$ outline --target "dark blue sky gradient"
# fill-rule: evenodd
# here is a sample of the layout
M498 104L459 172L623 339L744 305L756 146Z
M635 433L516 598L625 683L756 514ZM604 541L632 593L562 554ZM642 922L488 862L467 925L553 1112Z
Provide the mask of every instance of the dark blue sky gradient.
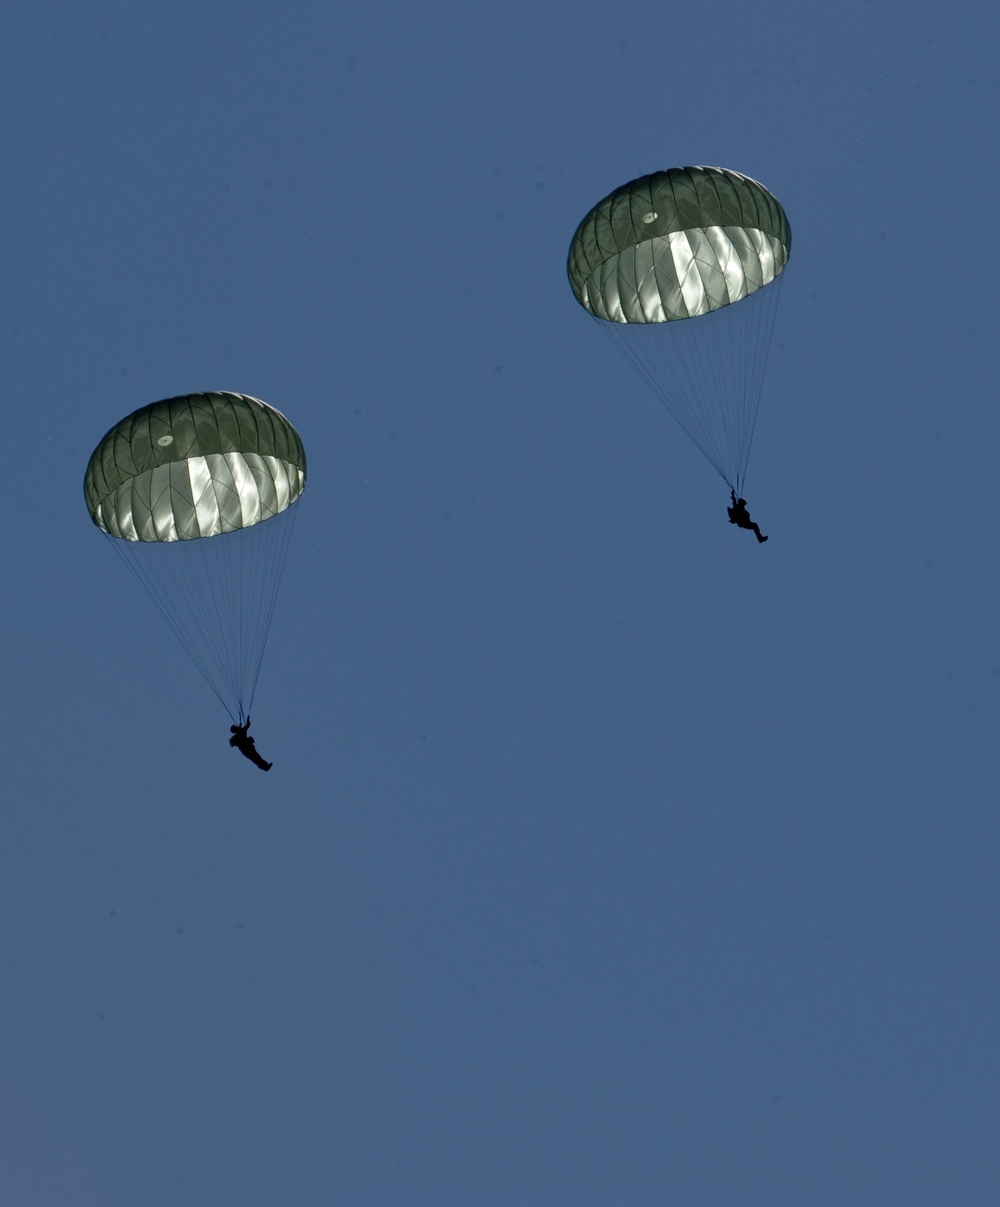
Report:
M723 1207L989 1207L1000 1185L997 931L999 824L996 472L996 16L989 5L717 3L310 4L45 2L8 4L0 18L4 243L0 332L7 437L2 619L5 804L0 813L0 1200L12 1207L327 1207ZM80 485L91 448L121 415L164 396L219 387L261 396L292 418L309 449L310 475L253 716L267 777L226 746L228 719L88 520ZM761 180L783 201L795 233L746 489L769 544L728 527L723 484L571 298L564 260L577 221L613 187L644 172L685 163L723 164Z

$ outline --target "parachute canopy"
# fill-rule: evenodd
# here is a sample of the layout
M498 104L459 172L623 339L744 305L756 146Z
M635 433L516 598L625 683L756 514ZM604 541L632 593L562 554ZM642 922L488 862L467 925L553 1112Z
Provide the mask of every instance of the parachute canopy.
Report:
M596 320L730 487L741 493L753 436L781 280L791 248L791 230L782 206L763 185L737 172L717 167L682 167L643 176L613 191L588 213L573 236L568 255L568 277L577 300Z
M140 408L114 426L99 443L87 466L84 484L85 500L94 523L106 534L234 721L250 714L294 521L293 505L306 487L306 458L301 438L284 415L260 400L240 393L209 392L178 396Z
M175 397L140 408L114 426L95 449L87 468L84 487L87 505L94 522L108 534L132 541L168 542L214 536L252 526L283 512L300 497L306 482L306 457L299 434L281 413L259 400L243 394L211 392Z
M788 260L791 243L790 225L780 204L764 186L738 173L723 168L685 167L647 175L618 188L591 210L580 224L571 243L568 268L571 285L580 304L597 317L620 323L660 323L701 316L747 297L778 277Z

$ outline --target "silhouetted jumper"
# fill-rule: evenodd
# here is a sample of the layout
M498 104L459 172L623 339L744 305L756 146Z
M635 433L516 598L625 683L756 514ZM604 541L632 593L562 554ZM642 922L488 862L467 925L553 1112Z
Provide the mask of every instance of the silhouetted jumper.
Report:
M273 764L264 760L257 750L255 744L255 739L247 733L251 722L248 715L245 723L241 725L231 725L231 731L232 735L229 741L230 745L236 748L248 759L261 769L268 772Z
M751 520L747 507L745 499L736 497L735 491L731 489L732 506L726 507L730 523L734 524L743 529L751 530L756 534L758 542L762 543L769 538L761 533L758 524Z

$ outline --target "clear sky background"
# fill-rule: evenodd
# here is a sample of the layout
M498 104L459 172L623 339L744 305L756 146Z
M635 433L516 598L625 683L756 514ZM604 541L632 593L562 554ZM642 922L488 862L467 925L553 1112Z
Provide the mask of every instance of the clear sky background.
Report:
M362 4L13 0L0 17L3 256L0 338L6 440L2 610L4 771L0 823L0 1199L13 1207L341 1207L724 1207L994 1205L1000 1185L997 531L997 18L991 4L652 2ZM266 777L227 746L228 719L90 521L80 489L89 452L115 420L154 399L206 389L244 390L283 410L304 436L311 470L253 716ZM783 202L795 232L746 489L768 545L726 524L724 485L571 297L564 260L577 221L604 194L635 175L686 163L724 164L763 181Z

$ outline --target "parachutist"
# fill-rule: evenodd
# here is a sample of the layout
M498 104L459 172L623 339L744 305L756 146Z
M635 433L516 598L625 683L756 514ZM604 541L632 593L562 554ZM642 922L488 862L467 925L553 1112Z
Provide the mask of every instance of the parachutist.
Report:
M734 524L743 529L752 530L756 535L758 542L763 543L768 539L760 530L758 524L751 519L747 507L746 500L742 498L737 499L735 491L731 489L732 506L726 507L730 523Z
M268 772L273 764L264 760L256 748L254 738L248 734L250 719L249 714L243 725L231 725L232 736L229 741L230 745L236 748L248 759L261 769Z

